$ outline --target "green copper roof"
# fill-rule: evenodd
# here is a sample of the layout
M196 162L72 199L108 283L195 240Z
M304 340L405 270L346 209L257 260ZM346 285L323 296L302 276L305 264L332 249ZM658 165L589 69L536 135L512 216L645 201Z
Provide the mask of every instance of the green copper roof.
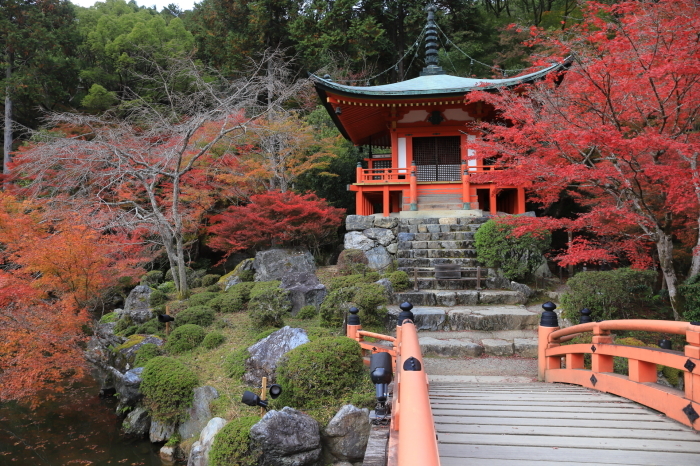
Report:
M465 78L443 74L435 75L427 75L396 83L376 86L351 86L339 84L312 74L311 79L321 86L329 90L335 90L347 94L383 96L427 95L440 94L465 93L474 90L487 90L504 87L508 87L523 83L530 82L543 78L548 73L558 69L564 68L570 64L566 61L562 63L552 65L533 73L516 77L503 79L485 79Z

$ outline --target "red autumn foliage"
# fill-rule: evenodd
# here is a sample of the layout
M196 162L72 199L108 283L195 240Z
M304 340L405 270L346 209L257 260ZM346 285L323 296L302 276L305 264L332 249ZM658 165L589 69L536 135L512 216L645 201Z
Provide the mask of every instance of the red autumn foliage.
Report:
M32 203L19 201L7 194L0 193L0 319L0 401L16 399L38 405L39 397L46 399L67 386L56 382L66 379L79 379L86 373L83 352L79 345L86 338L81 326L89 323L87 306L95 305L104 291L116 285L121 277L138 275L142 272L133 264L142 247L116 234L104 235L89 229L76 214L61 219Z
M274 191L251 196L251 203L244 206L231 206L224 213L211 217L212 225L208 230L211 236L209 244L213 249L224 252L228 255L238 251L276 246L280 247L301 245L316 248L332 239L343 219L345 210L330 206L322 199L313 194L300 195L292 192Z
M700 135L696 122L700 112L700 42L696 39L700 25L700 5L693 0L629 1L608 5L589 1L584 7L584 21L564 32L536 31L533 41L550 47L551 55L539 63L571 57L572 65L564 74L514 92L468 94L468 101L487 101L501 113L502 122L479 126L487 135L478 157L499 157L501 162L517 169L485 173L480 181L492 181L503 186L517 184L527 186L531 200L547 205L554 203L564 194L585 208L586 213L561 225L570 231L584 233L584 238L597 237L596 241L578 240L562 259L564 264L587 262L601 256L604 251L639 266L649 266L656 262L663 273L673 307L677 310L674 250L679 244L689 250L698 243L697 229L700 222ZM696 255L689 276L700 272L700 256Z

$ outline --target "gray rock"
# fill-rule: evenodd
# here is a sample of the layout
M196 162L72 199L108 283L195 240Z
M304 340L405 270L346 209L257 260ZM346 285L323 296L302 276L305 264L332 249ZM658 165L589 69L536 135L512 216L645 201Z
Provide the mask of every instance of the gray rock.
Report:
M387 253L388 252L391 254L396 254L398 251L398 244L396 243L392 243L386 246Z
M268 281L277 280L282 281L287 274L314 274L316 270L314 259L310 252L301 250L272 249L265 251L261 251L257 253L254 260L255 276L255 281Z
M477 357L484 353L484 348L470 340L464 339L455 339L441 340L430 337L420 337L419 343L423 353L433 355L449 357Z
M208 459L205 455L205 451L203 446L200 441L195 441L192 446L189 455L188 459L187 466L208 466Z
M115 390L119 397L119 402L117 408L117 413L122 412L127 407L133 407L144 397L140 391L141 375L143 371L144 367L140 367L128 371L124 374L113 368L111 368L113 376Z
M398 227L398 218L394 217L375 217L374 223L374 227L379 228L383 228L390 229Z
M416 238L416 234L412 233L398 233L398 241L403 242L407 242L412 241Z
M207 424L212 417L210 407L210 403L219 397L217 390L213 387L209 386L202 386L194 389L193 404L187 411L186 421L182 423L178 426L178 432L182 440L185 440L197 436Z
M371 426L369 419L369 410L358 408L352 405L344 405L331 420L323 431L323 435L324 443L328 448L333 456L339 460L353 462L361 461L363 459L369 437Z
M162 461L173 463L176 459L177 446L164 446L160 448L159 455Z
M382 270L391 265L392 261L391 257L387 251L383 246L378 246L366 251L365 254L368 260L368 267L374 270Z
M122 430L124 434L140 438L145 438L149 431L151 422L151 419L146 409L139 406L129 412L122 424Z
M487 304L501 304L505 305L524 304L528 299L521 293L517 291L484 290L479 292L479 303L484 305Z
M213 444L216 435L227 423L225 419L217 417L210 420L206 426L202 431L199 438L199 442L203 449L205 458L208 462L209 453Z
M476 305L479 303L479 291L455 291L456 297L457 305L463 306Z
M128 315L135 324L141 324L153 318L153 314L150 310L150 297L153 290L149 287L144 285L140 285L131 290L126 300L125 307L121 312L117 312L117 314L120 318Z
M116 351L114 352L110 364L117 369L121 371L128 371L132 367L139 349L146 344L154 344L159 347L164 345L164 340L153 335L149 335L134 344L129 344L125 347L118 346ZM129 338L135 338L134 336Z
M254 271L254 258L249 258L243 260L235 267L233 271L229 274L224 275L219 281L219 285L226 291L234 285L242 282L240 274L245 271Z
M386 299L387 297L388 302L391 302L393 295L393 288L392 284L390 280L386 278L383 278L373 283L380 285L384 288L384 292Z
M368 251L376 246L376 242L373 240L365 236L362 232L356 231L352 231L345 234L344 241L344 249L359 249L363 251Z
M382 228L371 228L363 231L364 236L376 241L380 246L386 246L395 241L396 239L395 235L393 234L391 230Z
M113 331L115 323L98 324L95 327L94 333L88 342L85 353L85 358L94 366L93 375L100 384L100 390L104 393L114 389L114 378L111 365L114 357L114 353L111 349L119 346L126 341L126 338L114 335Z
M496 356L513 356L513 343L505 340L497 339L485 339L481 341L484 348L484 352L489 355Z
M525 298L530 298L534 293L534 292L529 286L513 281L511 281L509 287L512 291L516 291L519 292L525 296Z
M359 231L374 227L375 221L375 217L373 216L348 215L346 218L346 227L347 231Z
M315 274L306 272L304 273L290 273L283 277L281 287L286 289L291 293L289 294L292 304L291 315L296 315L301 308L307 305L312 305L318 309L318 308L327 294L327 289L318 279Z
M159 421L155 419L152 419L150 428L149 433L149 438L152 443L164 442L168 440L175 432L176 428L176 424L172 423L164 423Z
M262 377L267 377L270 383L274 382L276 376L275 371L280 358L289 351L309 341L306 331L302 329L285 326L285 327L273 333L264 339L247 348L250 356L245 362L246 372L243 377L243 380L250 385L259 386Z
M261 461L260 466L315 466L320 458L321 450L321 442L318 423L311 417L289 407L285 407L280 411L272 410L266 413L263 419L251 427L250 436L253 444L261 450Z
M528 339L514 338L514 352L522 357L533 358L538 358L538 343L537 339Z

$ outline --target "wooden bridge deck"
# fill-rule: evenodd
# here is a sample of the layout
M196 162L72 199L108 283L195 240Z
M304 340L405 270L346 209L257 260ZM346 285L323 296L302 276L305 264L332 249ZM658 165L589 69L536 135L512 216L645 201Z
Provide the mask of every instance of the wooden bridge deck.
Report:
M570 385L537 383L525 384L500 384L434 383L429 388L434 419L439 441L439 450L442 466L463 466L467 465L496 466L632 465L700 465L700 434L650 409L620 397Z

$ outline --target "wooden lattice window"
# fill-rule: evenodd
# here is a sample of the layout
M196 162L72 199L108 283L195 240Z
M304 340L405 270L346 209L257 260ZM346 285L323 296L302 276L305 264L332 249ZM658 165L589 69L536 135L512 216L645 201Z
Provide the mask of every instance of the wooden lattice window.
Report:
M373 169L377 169L379 170L375 173L382 173L381 169L386 169L391 168L391 160L373 160L372 165ZM380 176L373 176L373 179L378 180L379 180L383 177Z
M461 165L460 136L443 136L441 137L413 137L413 158L417 167L417 175L418 181L461 181Z

